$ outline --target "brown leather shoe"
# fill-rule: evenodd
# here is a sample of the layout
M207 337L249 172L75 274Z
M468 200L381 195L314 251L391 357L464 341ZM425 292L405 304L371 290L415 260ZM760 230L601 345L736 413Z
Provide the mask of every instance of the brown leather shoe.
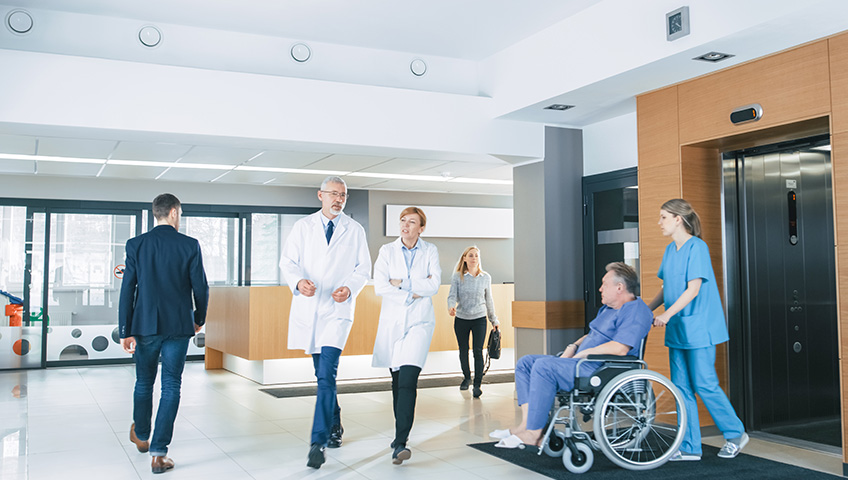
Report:
M152 469L152 473L156 474L163 473L169 469L174 468L174 464L173 460L165 456L153 456L151 465Z
M139 452L144 453L148 452L149 448L149 441L141 441L136 435L134 429L134 423L132 423L130 431L130 441L135 444Z

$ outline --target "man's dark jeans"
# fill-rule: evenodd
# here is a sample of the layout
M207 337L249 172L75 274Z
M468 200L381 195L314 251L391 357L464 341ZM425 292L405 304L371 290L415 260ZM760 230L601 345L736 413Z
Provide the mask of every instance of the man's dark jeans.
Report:
M152 456L165 456L172 438L174 425L180 400L181 377L184 369L190 336L179 336L147 335L149 336L134 336L137 342L134 357L136 365L136 381L133 400L134 400L133 415L136 436L142 441L147 440L150 436L154 384L156 379L160 355L162 364L161 395L149 451Z

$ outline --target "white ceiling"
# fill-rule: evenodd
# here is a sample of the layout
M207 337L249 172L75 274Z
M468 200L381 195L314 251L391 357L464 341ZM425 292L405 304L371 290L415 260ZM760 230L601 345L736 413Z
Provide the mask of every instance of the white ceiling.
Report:
M634 111L637 94L770 53L848 28L848 19L832 12L845 10L842 0L810 0L807 5L794 7L792 1L774 0L774 14L768 1L689 0L694 15L692 36L668 45L662 36L662 13L681 6L674 0L653 0L639 6L628 0L431 0L424 2L383 0L0 0L0 18L15 7L38 12L33 35L10 38L8 31L0 48L131 62L141 62L376 86L385 89L418 89L494 101L491 118L544 125L583 126ZM314 185L330 172L343 175L352 188L512 195L512 163L529 161L526 156L484 152L369 147L362 145L262 141L256 138L226 137L203 131L187 134L74 126L21 123L0 123L0 174L51 175L270 185ZM346 77L318 62L295 73L293 61L252 65L271 56L243 54L255 45L280 46L266 39L279 39L286 49L292 40L318 44L334 60L375 58L371 65L344 64ZM145 51L136 44L104 41L93 24L122 31L146 24L164 25L167 47ZM386 52L404 52L390 61L423 56L449 74L442 78L437 68L427 75L428 87L416 87L408 70L402 79L379 69ZM690 59L712 48L738 55L724 65L703 65ZM562 113L542 109L550 103L573 103L579 107ZM507 79L496 86L481 74L484 70ZM586 21L598 17L598 37L585 35L596 30ZM719 30L725 22L733 27L706 37L703 30ZM641 10L644 17L623 14L629 9ZM642 44L653 46L649 56L639 49ZM344 48L374 49L354 54ZM625 33L604 31L604 23ZM450 133L473 136L476 131ZM201 49L205 40L213 47ZM539 52L554 43L555 49Z
M386 0L162 0L127 1L104 0L26 0L24 7L88 14L94 14L162 23L272 36L281 36L311 41L473 60L481 60L600 1L596 0L445 0L410 1Z

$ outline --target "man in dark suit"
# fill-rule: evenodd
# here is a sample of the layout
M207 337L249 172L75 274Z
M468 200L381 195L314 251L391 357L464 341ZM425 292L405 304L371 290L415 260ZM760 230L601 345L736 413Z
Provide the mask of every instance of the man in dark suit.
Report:
M180 398L180 385L190 338L204 325L208 303L208 288L198 241L178 232L182 211L180 202L173 194L161 194L154 199L152 209L157 226L150 231L127 241L125 268L119 303L119 333L123 350L134 355L136 367L136 381L133 400L133 424L130 429L130 439L140 452L150 452L152 459L152 473L161 473L174 467L174 462L166 456L172 436ZM151 442L152 396L160 355L162 362L161 395Z

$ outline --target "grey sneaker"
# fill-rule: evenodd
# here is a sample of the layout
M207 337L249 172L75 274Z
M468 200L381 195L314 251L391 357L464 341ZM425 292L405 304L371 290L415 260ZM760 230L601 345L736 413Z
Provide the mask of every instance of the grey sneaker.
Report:
M718 454L718 457L723 458L735 458L747 444L749 441L749 436L744 432L743 435L737 439L727 441Z
M697 454L693 454L677 451L667 460L672 462L685 461L700 461L702 456Z

